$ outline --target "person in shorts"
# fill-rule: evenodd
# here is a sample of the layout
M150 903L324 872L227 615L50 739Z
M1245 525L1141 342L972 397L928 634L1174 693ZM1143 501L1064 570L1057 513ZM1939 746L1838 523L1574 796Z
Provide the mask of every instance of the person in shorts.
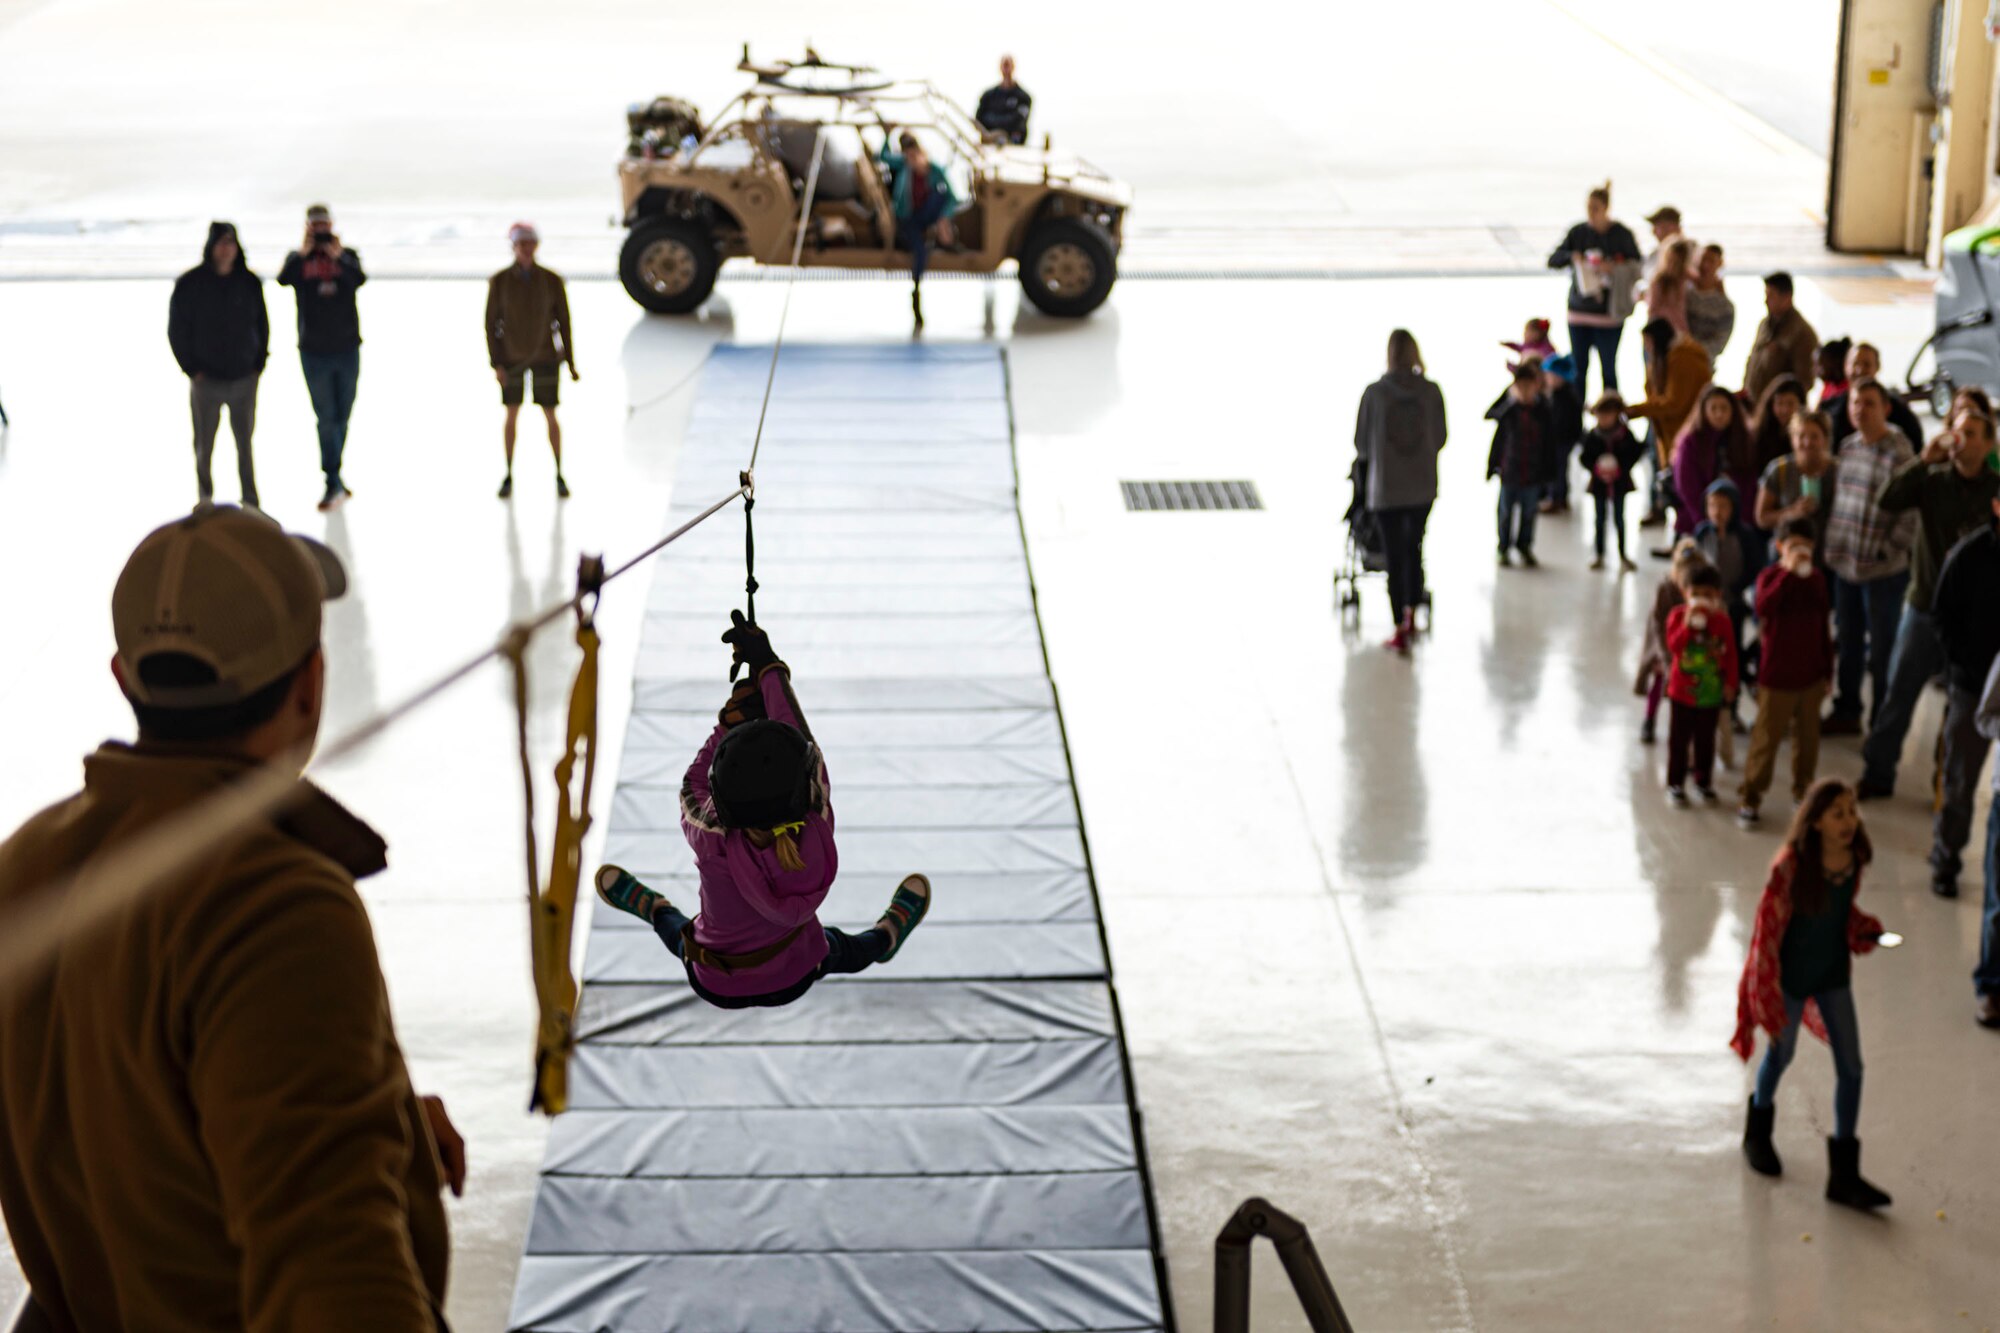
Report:
M501 386L505 417L503 432L507 472L498 493L501 499L511 498L518 414L532 380L532 401L543 410L555 464L557 496L564 499L571 495L562 471L561 433L557 413L560 369L567 364L572 380L579 378L574 359L573 335L564 282L560 275L535 263L538 236L533 226L523 221L509 230L516 261L490 278L485 320L490 363Z

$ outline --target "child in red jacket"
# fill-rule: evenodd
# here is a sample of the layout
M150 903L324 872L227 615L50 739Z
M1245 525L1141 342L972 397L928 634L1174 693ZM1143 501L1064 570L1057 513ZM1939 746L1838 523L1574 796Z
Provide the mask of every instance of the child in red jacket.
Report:
M1794 518L1781 525L1778 536L1779 560L1758 573L1754 601L1760 634L1758 709L1741 787L1738 822L1747 828L1759 823L1761 799L1773 779L1777 746L1791 733L1793 751L1793 798L1802 801L1816 774L1820 729L1820 709L1832 678L1835 651L1829 629L1830 595L1825 576L1814 564L1814 525L1810 519Z
M1669 612L1665 634L1669 671L1666 692L1670 707L1668 774L1668 797L1675 806L1688 805L1685 784L1691 771L1702 799L1709 804L1718 800L1712 784L1716 724L1721 708L1735 697L1739 685L1732 624L1724 607L1721 575L1713 566L1704 565L1691 571L1687 579L1687 602Z
M1860 1142L1855 1135L1862 1085L1862 1057L1851 983L1851 955L1870 953L1883 936L1882 923L1856 905L1863 869L1871 857L1871 846L1860 821L1854 788L1835 778L1814 785L1798 809L1785 845L1775 858L1757 910L1748 957L1739 983L1737 1028L1729 1044L1747 1062L1754 1050L1755 1032L1761 1027L1771 1039L1748 1106L1742 1149L1752 1169L1765 1176L1780 1176L1783 1167L1772 1141L1775 1090L1794 1053L1801 1024L1831 1045L1836 1071L1834 1134L1828 1141L1830 1173L1825 1198L1850 1207L1870 1209L1888 1205L1892 1198L1859 1175Z

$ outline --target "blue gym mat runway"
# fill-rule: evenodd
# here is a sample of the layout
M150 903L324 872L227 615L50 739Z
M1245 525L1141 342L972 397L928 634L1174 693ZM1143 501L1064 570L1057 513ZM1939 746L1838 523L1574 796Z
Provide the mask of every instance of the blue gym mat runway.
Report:
M1016 510L1006 370L997 348L792 346L782 352L757 472L757 606L828 760L840 847L840 875L821 914L830 926L870 926L903 873L925 871L936 888L933 911L894 962L851 978L828 978L787 1009L717 1011L691 993L679 964L638 920L593 908L569 1111L554 1122L512 1311L512 1327L549 1333L944 1333L1167 1329L1154 1226L1106 957ZM727 694L727 649L716 640L744 591L743 521L732 509L668 549L656 570L605 853L692 911L698 898L676 804L680 780ZM771 350L721 347L705 368L676 485L675 523L732 489L750 451Z

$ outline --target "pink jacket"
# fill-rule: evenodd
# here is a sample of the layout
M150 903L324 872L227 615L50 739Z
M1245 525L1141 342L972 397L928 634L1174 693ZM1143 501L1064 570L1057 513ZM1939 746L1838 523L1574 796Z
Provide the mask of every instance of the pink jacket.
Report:
M683 832L694 852L700 885L700 909L693 926L696 942L722 955L746 955L769 947L796 930L792 943L778 956L758 966L729 973L696 965L693 973L702 986L717 995L733 997L765 995L784 990L812 974L827 954L827 943L816 914L838 873L828 776L823 761L812 790L813 806L796 841L807 869L791 873L779 868L775 849L753 847L743 830L723 828L717 816L709 783L709 766L726 729L718 724L684 776L681 796ZM759 684L768 717L805 730L783 666L765 669Z

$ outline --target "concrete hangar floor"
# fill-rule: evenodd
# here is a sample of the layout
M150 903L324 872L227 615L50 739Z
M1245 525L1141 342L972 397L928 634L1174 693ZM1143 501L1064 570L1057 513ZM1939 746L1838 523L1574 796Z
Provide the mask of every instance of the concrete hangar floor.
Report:
M1881 853L1867 892L1909 946L1856 969L1870 1072L1863 1130L1871 1176L1898 1197L1885 1219L1831 1214L1819 1196L1816 1138L1828 1130L1831 1071L1812 1047L1787 1079L1778 1125L1793 1171L1776 1187L1747 1175L1735 1146L1745 1074L1724 1046L1751 909L1774 838L1661 802L1655 753L1639 749L1629 679L1657 563L1628 578L1588 573L1587 523L1549 522L1535 574L1494 570L1480 413L1501 383L1499 340L1562 302L1538 258L1597 177L1616 176L1624 216L1669 198L1730 249L1745 346L1761 267L1793 264L1816 327L1873 337L1899 369L1928 328L1923 285L1813 248L1811 146L1701 53L1664 49L1594 11L1462 5L1425 78L1463 77L1513 107L1523 66L1482 73L1478 46L1512 40L1550 81L1519 130L1491 131L1461 102L1412 114L1425 160L1375 174L1342 167L1376 147L1308 128L1312 100L1383 97L1390 77L1350 63L1343 90L1273 90L1259 103L1234 65L1195 70L1246 101L1215 132L1273 208L1219 208L1198 152L1166 149L1102 87L1086 99L1087 61L1055 53L1022 72L1064 134L1141 185L1128 278L1094 319L1068 326L1023 313L1010 286L940 282L927 294L928 343L1004 346L1020 468L1020 505L1053 679L1060 690L1181 1328L1206 1329L1211 1236L1242 1197L1262 1192L1309 1223L1358 1329L1943 1328L2000 1324L1989 1258L2000 1238L2000 1151L1976 1119L2000 1092L1991 1039L1968 1022L1974 900L1939 904L1924 889L1926 811L1915 790L1867 813ZM702 357L713 345L769 345L783 293L775 283L730 277L699 319L645 319L606 276L603 173L542 128L522 135L540 197L514 204L485 177L440 185L345 150L329 193L374 270L348 509L316 519L310 412L290 362L288 304L272 292L277 344L261 407L259 462L272 511L343 550L357 589L330 617L335 732L405 692L520 612L565 593L578 550L631 551L655 536L672 505ZM50 190L62 144L88 158L109 128L11 115L48 87L77 5L1 8L0 153L0 397L15 421L0 445L0 611L11 630L0 679L10 762L0 778L0 824L71 788L80 752L128 725L107 678L102 597L134 539L187 499L183 391L160 338L165 283L210 213L240 212L253 261L268 271L295 224L297 176L190 198L187 171L116 180L111 153ZM321 777L391 837L395 868L368 888L401 1031L418 1082L447 1096L472 1146L473 1184L455 1210L454 1326L495 1330L507 1324L547 1127L522 1113L531 1015L521 934L507 682L494 672ZM1373 647L1387 628L1379 581L1365 586L1364 634L1345 636L1331 610L1354 404L1395 324L1415 328L1450 404L1453 434L1428 549L1436 630L1410 665ZM503 261L485 238L523 211L544 222L547 263L571 274L584 380L564 389L573 501L556 504L536 428L525 424L516 502L497 503L497 411L475 337L480 273ZM906 295L895 283L802 284L787 340L874 347L907 337ZM1255 480L1262 513L1167 515L1126 512L1118 481L1181 476ZM617 773L645 597L606 599L605 773ZM571 651L547 638L534 659L537 761L553 757ZM1584 79L1609 120L1568 141L1543 126L1576 90ZM1273 1264L1258 1271L1258 1328L1301 1328ZM1372 16L1387 49L1425 49L1400 18ZM138 16L104 77L140 68ZM625 12L583 23L593 49L610 50ZM117 233L64 234L62 219L135 219ZM1628 146L1663 123L1687 132L1649 157ZM985 61L968 58L931 75L977 88ZM1735 50L1771 34L1707 14ZM1829 743L1822 771L1856 770L1852 743ZM252 28L233 40L267 52L283 33ZM635 97L659 81L655 59L630 78ZM870 54L909 65L933 42ZM1908 763L1936 729L1927 700ZM736 32L703 39L726 65Z

